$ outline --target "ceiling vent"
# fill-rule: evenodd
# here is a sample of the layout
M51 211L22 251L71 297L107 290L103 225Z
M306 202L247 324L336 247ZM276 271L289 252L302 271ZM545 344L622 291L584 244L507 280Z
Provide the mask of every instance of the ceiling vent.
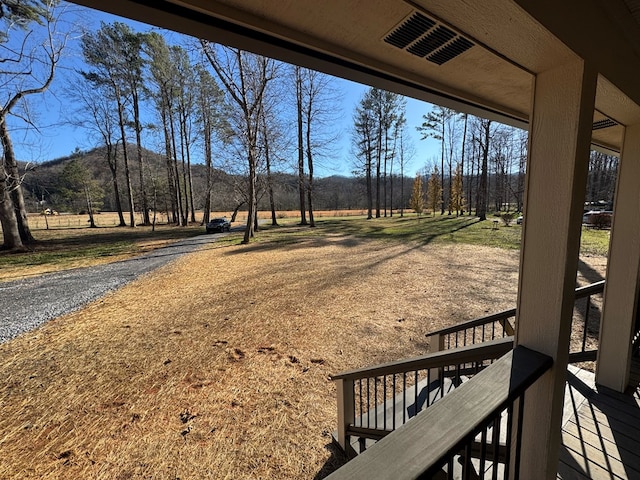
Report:
M385 42L438 65L446 63L472 47L474 43L461 36L449 28L430 18L418 12L414 12L384 38Z
M618 125L618 123L608 118L607 118L593 122L592 129L593 130L598 130L616 126Z

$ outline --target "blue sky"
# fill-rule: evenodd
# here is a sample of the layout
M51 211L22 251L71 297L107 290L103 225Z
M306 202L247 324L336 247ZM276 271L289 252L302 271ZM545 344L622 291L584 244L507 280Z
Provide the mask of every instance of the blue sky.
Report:
M13 122L13 141L18 159L37 163L69 155L77 148L84 150L93 148L95 143L84 130L65 124L71 114L70 107L63 93L66 88L73 87L74 70L83 68L80 52L80 43L76 35L70 43L52 86L46 95L32 98L32 109L38 130L26 129L19 123ZM334 161L325 160L318 165L317 176L325 176L334 174L349 175L352 171L350 149L350 135L353 113L367 86L336 78L335 85L342 98L342 112L334 128L339 134L337 147L333 150L335 157ZM439 157L439 145L432 140L421 141L415 127L421 123L422 115L430 110L430 104L408 98L407 103L407 128L412 139L414 153L413 158L407 165L405 174L412 175L418 170L424 167L427 161ZM91 30L97 30L100 26L100 22L111 23L115 21L121 21L130 25L134 30L149 31L152 27L111 15L74 6L74 17L79 18L84 27ZM181 43L181 35L166 31L168 43ZM153 150L157 146L145 144L145 147ZM150 117L153 112L147 112Z

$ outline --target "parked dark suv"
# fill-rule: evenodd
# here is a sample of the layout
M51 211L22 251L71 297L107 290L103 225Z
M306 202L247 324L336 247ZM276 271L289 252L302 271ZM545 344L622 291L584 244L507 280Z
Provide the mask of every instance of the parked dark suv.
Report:
M206 224L206 232L208 233L219 232L230 231L230 223L227 219L223 217L224 218L215 218L210 221Z

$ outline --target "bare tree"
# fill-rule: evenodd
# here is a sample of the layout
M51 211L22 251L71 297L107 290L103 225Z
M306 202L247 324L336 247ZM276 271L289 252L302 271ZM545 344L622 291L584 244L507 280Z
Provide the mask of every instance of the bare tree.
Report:
M212 176L213 170L213 144L216 137L221 137L224 139L227 128L226 120L223 115L224 109L224 97L223 93L209 72L201 65L196 65L196 72L198 81L196 87L198 121L203 138L205 163L206 169L206 180L204 209L203 218L201 224L205 224L210 221L211 197L213 180Z
M394 114L392 125L392 145L391 152L387 154L390 165L389 171L390 185L390 193L389 202L390 216L393 217L394 183L394 178L393 169L395 160L399 149L400 151L399 159L400 161L401 175L404 175L404 158L403 133L406 123L406 100L401 98L398 103L397 111ZM402 184L402 194L404 193ZM386 212L386 203L385 205L385 214Z
M357 161L356 168L356 172L364 172L366 184L367 212L367 219L373 219L373 201L372 172L374 159L376 150L375 131L375 117L372 108L370 96L366 93L365 94L356 108L354 115L354 128L352 134L352 143L355 156Z
M114 194L115 204L119 219L119 226L126 226L121 202L118 176L117 137L117 130L118 120L115 114L116 107L104 85L96 86L78 81L74 83L73 88L68 90L67 94L76 107L69 121L72 125L85 130L93 137L104 146L105 158L111 174L111 181Z
M304 140L303 117L303 67L293 66L296 97L296 114L297 136L298 180L299 201L301 218L300 225L307 225L306 214L305 191L305 177L304 154Z
M261 113L263 106L263 98L268 82L273 79L275 66L274 61L264 57L228 47L217 46L202 39L201 44L203 51L217 75L236 107L236 114L232 126L245 151L248 169L248 208L247 223L243 240L246 245L254 235L255 225L257 221L257 173L259 153L258 148L258 141Z
M332 145L335 139L332 127L335 123L336 117L337 105L339 98L333 86L331 77L316 71L308 69L302 69L296 76L301 92L300 96L302 119L302 126L304 130L304 138L303 143L308 173L305 183L310 226L315 227L313 200L314 194L314 166L328 151L327 145Z
M481 220L486 220L488 195L488 163L492 130L492 121L487 119L475 118L474 123L473 139L478 149L480 157L479 162L479 181L477 194L476 211L476 215Z
M615 188L615 181L617 176L618 158L596 151L592 151L590 156L588 181L587 186L587 195L586 200L592 209L597 210L604 209L608 210L612 208L613 202L613 196Z
M20 173L12 141L8 117L13 116L30 127L35 127L34 121L29 113L27 101L29 97L45 92L51 84L67 40L67 35L60 35L58 28L61 13L53 11L57 2L43 2L27 1L25 2L3 2L0 9L3 14L0 19L4 28L0 36L0 45L4 51L0 73L0 139L3 151L3 161L0 173L0 221L3 231L4 247L10 249L20 249L25 244L34 241L28 223L27 214L22 187L23 174ZM44 25L38 32L44 32L44 38L36 38L40 34L26 28L34 21ZM5 43L10 37L14 41L9 44Z

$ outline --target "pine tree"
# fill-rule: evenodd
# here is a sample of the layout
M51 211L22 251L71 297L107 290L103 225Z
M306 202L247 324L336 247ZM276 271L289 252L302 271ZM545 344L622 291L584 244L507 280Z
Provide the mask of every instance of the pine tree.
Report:
M463 184L463 179L461 169L461 164L458 164L456 168L454 177L452 182L451 195L451 208L456 211L456 216L463 214L466 206Z
M442 193L443 189L440 177L440 173L436 165L430 176L427 187L427 206L432 212L434 216L437 209L441 207L442 203Z
M416 213L420 217L424 209L424 198L422 186L422 180L420 174L418 173L413 183L413 187L409 205Z

